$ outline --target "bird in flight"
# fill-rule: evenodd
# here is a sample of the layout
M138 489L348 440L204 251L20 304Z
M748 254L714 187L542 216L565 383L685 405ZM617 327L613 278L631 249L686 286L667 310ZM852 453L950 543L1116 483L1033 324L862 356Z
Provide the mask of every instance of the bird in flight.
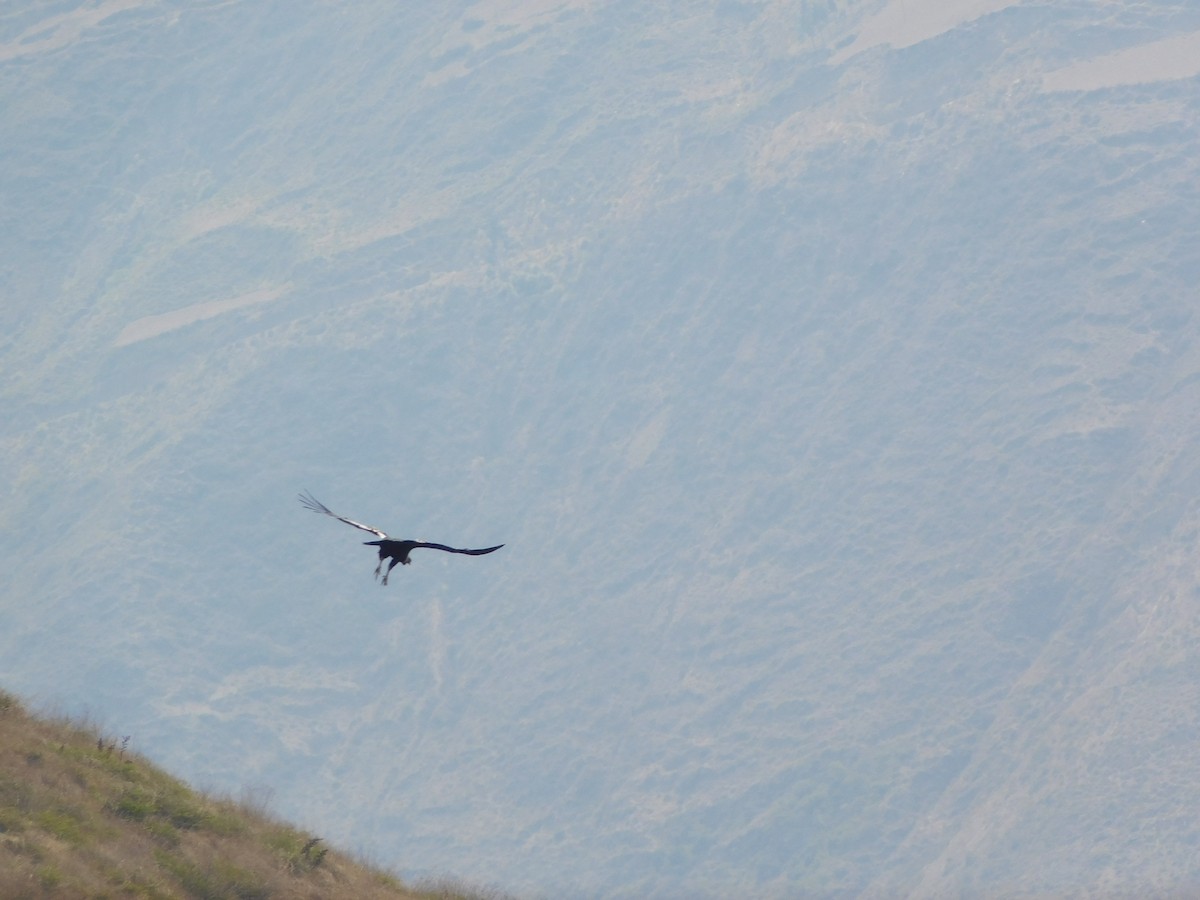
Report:
M407 565L411 563L409 555L412 550L418 548L436 549L454 553L478 556L494 552L504 546L503 544L483 549L460 549L441 544L415 540L398 540L391 538L383 531L373 527L338 515L325 506L308 493L298 494L299 502L312 511L326 515L359 529L376 534L380 540L364 542L365 545L377 546L380 560L374 574L378 581L380 577L384 560L391 559L386 572L382 572L382 584L387 585L389 572L398 564Z

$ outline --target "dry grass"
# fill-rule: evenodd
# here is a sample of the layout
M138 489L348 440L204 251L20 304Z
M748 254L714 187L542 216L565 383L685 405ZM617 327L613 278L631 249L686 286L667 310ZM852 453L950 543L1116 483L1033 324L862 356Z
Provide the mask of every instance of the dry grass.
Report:
M480 895L452 887L407 888L392 876L328 847L317 838L271 818L259 804L209 798L191 790L95 727L65 720L49 720L28 714L13 696L0 690L0 897L10 900L29 898L201 898L205 900L249 900L323 898L456 900Z

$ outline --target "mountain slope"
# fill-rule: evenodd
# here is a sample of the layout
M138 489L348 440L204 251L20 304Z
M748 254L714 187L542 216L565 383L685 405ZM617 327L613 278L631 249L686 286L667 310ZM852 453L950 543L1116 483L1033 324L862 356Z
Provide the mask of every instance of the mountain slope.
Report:
M463 3L413 11L387 3L128 3L26 10L0 19L6 135L0 215L6 295L0 350L0 530L8 586L0 601L0 678L38 701L84 702L134 731L157 760L221 791L269 783L288 816L417 874L447 870L533 892L638 896L1183 890L1199 877L1187 814L1199 797L1193 746L1196 549L1199 229L1196 73L1169 54L1200 35L1200 12L1178 3L859 2ZM360 534L299 507L298 490L392 534L503 550L482 559L421 557L380 590Z

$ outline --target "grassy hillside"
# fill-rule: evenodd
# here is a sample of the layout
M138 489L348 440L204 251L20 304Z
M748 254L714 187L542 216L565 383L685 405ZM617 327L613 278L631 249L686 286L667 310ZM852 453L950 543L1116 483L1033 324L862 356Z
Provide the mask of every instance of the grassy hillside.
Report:
M472 896L444 885L416 890L405 887L394 877L326 846L318 837L273 819L251 804L215 799L196 792L128 749L126 738L112 738L95 726L33 716L10 694L0 691L0 896L9 900L43 897L235 898L241 900L276 898L461 898Z

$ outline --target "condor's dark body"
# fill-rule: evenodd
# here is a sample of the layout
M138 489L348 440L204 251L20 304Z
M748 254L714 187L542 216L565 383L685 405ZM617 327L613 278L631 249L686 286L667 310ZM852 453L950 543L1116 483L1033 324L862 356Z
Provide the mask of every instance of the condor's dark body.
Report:
M426 548L437 549L453 553L478 556L490 553L504 546L503 544L483 549L462 549L450 547L442 544L412 540L398 540L388 538L364 543L366 545L378 546L381 567L383 560L390 558L393 560L388 571L397 564L409 565L411 561L409 554L414 548Z

